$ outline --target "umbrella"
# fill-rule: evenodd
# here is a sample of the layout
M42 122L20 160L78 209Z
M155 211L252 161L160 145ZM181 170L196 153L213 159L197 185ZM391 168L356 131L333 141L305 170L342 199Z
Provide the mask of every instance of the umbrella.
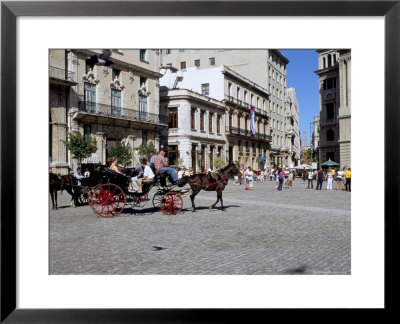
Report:
M339 166L339 164L333 161L332 162L330 158L328 161L321 163L321 166L326 166L330 167L335 166Z

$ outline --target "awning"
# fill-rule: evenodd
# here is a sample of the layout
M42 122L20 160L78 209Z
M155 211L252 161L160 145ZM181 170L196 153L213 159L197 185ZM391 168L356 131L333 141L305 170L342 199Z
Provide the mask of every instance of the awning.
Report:
M97 154L96 153L92 153L89 157L82 160L82 163L85 164L99 164L100 162L100 160Z

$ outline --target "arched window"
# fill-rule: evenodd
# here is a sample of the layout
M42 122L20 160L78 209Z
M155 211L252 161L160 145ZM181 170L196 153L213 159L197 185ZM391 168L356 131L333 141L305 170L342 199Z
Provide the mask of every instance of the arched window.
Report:
M324 56L323 61L323 69L327 68L326 67L326 59Z
M327 132L327 141L334 141L334 131L331 129L330 128Z
M328 66L329 68L332 64L332 58L330 54L328 56Z

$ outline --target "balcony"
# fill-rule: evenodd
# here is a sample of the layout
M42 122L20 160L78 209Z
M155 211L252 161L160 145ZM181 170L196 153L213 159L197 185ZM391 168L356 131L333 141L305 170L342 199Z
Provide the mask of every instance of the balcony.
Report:
M168 115L156 114L141 111L108 105L90 102L80 101L79 104L79 111L82 112L96 115L111 118L123 119L126 120L143 122L157 124L161 124L168 125Z
M77 84L75 76L75 73L67 70L52 66L50 66L49 69L49 77L54 83L72 86Z
M249 108L250 110L250 104L247 103L241 100L235 98L231 96L225 95L225 100L235 105L240 108L248 110ZM258 114L262 116L269 117L268 112L259 108L255 108L256 114L256 115Z
M253 135L249 130L247 130L239 128L226 126L225 130L226 134L241 136L245 136L253 139L256 138L267 141L271 141L273 136L260 133L257 133Z

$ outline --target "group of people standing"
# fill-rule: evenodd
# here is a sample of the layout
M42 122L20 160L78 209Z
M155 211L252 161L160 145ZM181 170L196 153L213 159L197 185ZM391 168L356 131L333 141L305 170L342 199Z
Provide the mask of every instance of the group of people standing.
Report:
M322 167L318 170L313 171L311 170L306 171L305 168L302 172L303 183L307 178L308 184L307 189L313 189L313 181L315 180L317 181L316 190L321 190L322 188L323 181L327 181L326 190L333 190L332 186L334 181L336 184L336 190L343 190L351 192L351 168L340 168L337 172L333 169L329 169L325 172Z

